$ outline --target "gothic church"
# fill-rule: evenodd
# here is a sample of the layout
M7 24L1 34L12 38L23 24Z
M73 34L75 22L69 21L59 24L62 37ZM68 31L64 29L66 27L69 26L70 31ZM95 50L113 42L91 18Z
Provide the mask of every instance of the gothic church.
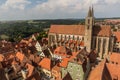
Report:
M113 44L111 28L109 25L95 25L94 11L93 8L90 7L88 13L87 17L85 19L85 25L51 25L49 32L48 38L49 40L48 39L49 46L55 46L53 45L60 46L65 46L69 48L73 51L75 51L80 50L80 49L85 47L88 52L91 52L92 50L96 50L97 53L99 58L102 59L107 56L112 49Z

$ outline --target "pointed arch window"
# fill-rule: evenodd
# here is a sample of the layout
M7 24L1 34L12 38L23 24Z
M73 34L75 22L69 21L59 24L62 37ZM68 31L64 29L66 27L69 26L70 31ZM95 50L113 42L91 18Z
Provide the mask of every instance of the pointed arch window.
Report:
M88 24L90 24L90 19L88 19Z
M91 27L88 25L87 28L88 29Z

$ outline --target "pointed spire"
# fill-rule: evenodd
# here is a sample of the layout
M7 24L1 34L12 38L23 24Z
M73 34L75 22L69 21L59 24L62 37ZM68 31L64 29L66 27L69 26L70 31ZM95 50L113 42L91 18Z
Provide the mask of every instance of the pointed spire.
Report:
M88 16L86 17L94 17L94 13L93 6L91 7L93 8L89 7Z
M91 17L91 7L89 7L88 16L89 17Z
M94 17L94 9L92 4L92 17Z

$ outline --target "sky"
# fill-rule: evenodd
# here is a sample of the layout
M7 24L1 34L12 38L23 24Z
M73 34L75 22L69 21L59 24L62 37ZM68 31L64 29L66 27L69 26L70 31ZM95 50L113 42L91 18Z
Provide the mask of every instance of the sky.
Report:
M94 9L94 13L96 18L100 18L115 17L120 17L120 0L0 0L0 21L7 20L23 20L40 19L68 19L72 18L76 19L85 18L87 14L89 7L93 5Z

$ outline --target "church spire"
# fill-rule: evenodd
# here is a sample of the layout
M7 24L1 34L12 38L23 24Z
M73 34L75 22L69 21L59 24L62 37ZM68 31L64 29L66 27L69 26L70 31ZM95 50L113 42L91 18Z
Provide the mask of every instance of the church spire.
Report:
M88 16L86 17L94 17L94 13L93 6L91 7L93 8L89 7Z
M92 17L94 17L94 9L92 4Z

